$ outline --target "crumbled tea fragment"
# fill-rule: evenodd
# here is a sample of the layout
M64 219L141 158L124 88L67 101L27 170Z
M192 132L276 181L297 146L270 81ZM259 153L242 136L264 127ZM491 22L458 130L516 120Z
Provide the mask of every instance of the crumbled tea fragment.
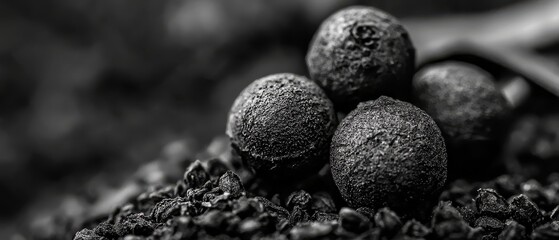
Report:
M345 208L345 207L340 210L339 215L339 219L341 227L345 229L347 231L355 233L361 233L369 229L371 226L369 219L361 214L350 208Z
M248 218L239 223L238 228L238 232L241 234L249 234L247 235L253 234L258 231L259 231L261 227L262 227L260 222L256 219L252 218Z
M256 197L255 199L261 203L266 211L267 211L274 216L285 219L289 217L289 211L265 198L261 197Z
M432 220L432 229L434 236L440 239L472 239L472 229L468 225L462 218L460 214L457 209L451 206L450 202L440 202L438 206L434 210Z
M375 226L379 228L381 232L382 235L388 237L394 236L400 229L402 225L401 221L397 214L389 209L387 208L382 208L375 214L374 219Z
M231 173L216 175L208 173L210 179L200 186L186 188L185 181L178 181L175 185L161 186L149 189L130 202L121 206L91 230L83 230L74 235L74 239L139 239L206 239L210 238L227 239L301 239L314 237L318 239L398 239L413 240L464 239L468 240L519 239L555 239L557 224L554 220L557 214L552 208L544 209L525 194L529 193L538 197L544 192L549 199L548 193L556 188L554 180L545 186L534 180L527 181L513 176L501 176L494 180L481 183L471 183L464 181L455 181L438 197L443 200L432 211L430 224L426 226L415 220L408 220L402 225L402 215L385 208L378 210L366 207L362 207L355 210L348 208L343 202L339 202L342 211L332 211L338 204L328 193L298 190L287 195L285 203L279 200L283 197L275 192L259 197L249 190L242 194L236 196L220 188L224 183L219 181L220 177L236 179ZM503 189L503 178L510 182L506 190L510 196L509 202L504 202L498 189ZM185 193L183 197L175 194L176 185L185 186ZM506 219L502 219L507 203L510 209ZM155 196L153 201L138 201L150 195ZM241 189L245 189L241 181L233 181ZM291 213L286 209L287 205L292 208ZM523 218L527 225L519 223ZM146 218L143 213L150 213Z
M474 223L478 214L478 213L474 208L476 207L472 205L468 205L459 207L457 209L462 216L465 222L466 221L468 224L473 225L474 225Z
M288 209L292 209L296 206L298 206L304 209L308 207L311 202L312 198L310 194L303 190L299 190L291 193L288 197L286 203Z
M229 193L233 196L237 196L241 195L244 190L244 188L240 179L235 173L229 170L223 174L219 179L219 187L223 192L227 192Z
M94 233L100 236L105 237L110 239L117 238L118 238L119 235L114 227L115 226L106 221L105 221L101 223L94 228Z
M332 232L333 228L331 224L316 222L308 223L300 224L296 226L289 231L289 235L290 239L296 240L313 239L319 239L323 238L327 236Z
M500 195L496 191L492 189L479 189L475 201L477 209L479 213L485 216L489 216L504 220L508 218L510 211L509 207L509 203Z
M74 238L74 240L107 240L110 238L106 238L98 235L93 232L92 230L88 229L84 229L78 232L77 232Z
M404 225L401 230L401 233L405 236L411 237L413 239L425 239L430 233L430 229L421 223L415 220L408 220Z
M312 220L318 222L329 222L336 221L339 219L339 215L337 214L325 212L317 211L311 217Z
M156 222L163 222L172 217L180 215L182 208L185 203L184 199L180 198L168 198L170 199L165 199L157 203L152 209L150 213L149 217Z
M123 240L142 240L145 239L139 236L129 235L128 235L126 236L124 236Z
M511 201L512 218L525 226L530 227L535 227L543 221L543 216L538 208L535 203L531 202L529 198L523 194L519 194L521 195L514 196Z
M311 209L314 211L319 211L332 213L336 211L336 206L333 199L332 198L327 192L319 192L312 195L312 200Z
M188 167L183 179L168 179L176 184L151 186L127 203L123 203L107 216L92 220L87 223L93 230L84 229L73 235L74 239L95 239L100 240L120 239L141 240L164 239L172 240L187 239L352 239L436 240L463 239L469 240L518 239L557 239L559 225L557 221L559 200L556 193L559 188L559 177L553 177L544 185L535 180L528 180L512 175L503 175L493 180L475 183L459 180L449 183L444 192L434 192L432 198L442 200L433 210L420 203L399 211L392 211L387 208L361 207L354 210L335 193L312 184L307 186L307 182L296 187L306 190L284 189L277 192L266 185L243 165L222 171L206 171L204 166L210 167L209 162L194 162ZM427 214L419 221L431 223L426 225L410 218L411 213L423 210ZM390 101L384 103L378 111L391 111ZM39 240L67 238L67 237L38 238ZM404 143L403 139L397 138L394 144ZM385 165L374 166L382 169ZM383 149L382 154L390 154ZM508 203L502 196L509 198ZM391 185L395 189L401 186Z
M532 179L522 183L520 186L520 188L523 194L527 196L528 198L539 206L546 209L550 209L554 207L555 206L551 206L549 201L540 183L535 180Z
M475 223L475 227L479 227L483 229L483 234L486 235L495 235L499 234L504 227L504 223L498 219L491 217L487 217L483 216L479 218L478 218Z
M186 183L188 188L196 188L204 185L210 178L209 174L206 171L199 160L197 160L192 164L190 165L188 169L185 173L183 179L185 183Z
M119 236L124 236L129 234L141 236L149 236L154 230L154 224L150 221L141 213L124 216L118 221L116 222L115 227L116 231Z
M458 210L452 206L450 202L440 202L436 208L434 210L432 220L432 225L436 225L438 223L447 221L460 220L462 219L462 217Z
M307 222L310 218L308 213L304 209L299 206L295 206L291 212L289 216L289 222L291 225L295 225L298 223Z

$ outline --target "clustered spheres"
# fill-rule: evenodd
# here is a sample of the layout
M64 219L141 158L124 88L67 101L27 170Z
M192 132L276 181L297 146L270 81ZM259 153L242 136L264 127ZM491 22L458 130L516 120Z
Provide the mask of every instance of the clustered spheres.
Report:
M430 66L415 76L415 50L408 34L395 17L372 7L356 6L343 9L328 17L319 28L310 44L306 59L311 79L288 73L270 75L256 80L242 91L232 106L227 123L227 133L235 150L256 175L270 180L287 179L282 184L291 184L317 171L329 161L331 173L341 195L352 208L367 207L374 209L386 207L403 212L428 203L440 192L447 178L447 143L457 139L465 141L479 137L491 138L491 127L502 118L500 112L508 107L491 78L473 67L458 64ZM458 103L468 107L460 110L454 108ZM337 113L349 113L339 121Z

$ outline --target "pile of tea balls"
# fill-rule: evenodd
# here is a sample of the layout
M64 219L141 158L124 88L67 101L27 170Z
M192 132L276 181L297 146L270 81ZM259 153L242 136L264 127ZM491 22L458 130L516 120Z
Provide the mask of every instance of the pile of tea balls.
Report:
M328 17L319 28L311 42L306 59L310 78L287 73L275 74L258 79L244 89L235 101L229 115L226 132L235 150L247 166L263 179L288 186L315 173L329 162L332 177L341 195L348 205L355 208L366 207L373 209L389 207L397 211L405 211L424 205L440 192L447 179L447 143L459 139L463 141L480 138L492 138L492 128L502 120L509 108L490 75L473 66L457 63L433 65L415 74L415 50L409 35L395 17L373 7L356 6L343 9ZM346 113L346 118L337 119Z

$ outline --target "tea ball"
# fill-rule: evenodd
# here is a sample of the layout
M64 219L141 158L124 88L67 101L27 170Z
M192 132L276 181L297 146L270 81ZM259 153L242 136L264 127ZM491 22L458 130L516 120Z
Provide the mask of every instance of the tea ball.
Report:
M436 197L445 183L447 174L447 156L445 148L445 144L440 131L433 119L422 110L408 103L388 97L383 96L375 100L361 103L341 121L332 139L330 161L333 178L342 196L352 208L367 207L374 209L388 207L403 214L424 205Z
M330 141L337 125L337 120L333 105L319 86L305 77L287 73L270 75L256 80L244 89L234 102L229 115L226 133L230 138L233 147L247 165L257 174L265 178L274 178L287 176L286 181L301 178L316 170L328 162Z
M494 78L487 72L473 65L461 62L448 61L427 66L418 72L413 79L413 93L415 104L426 111L435 121L441 130L446 143L449 159L448 171L451 179L463 178L470 179L488 179L504 173L505 167L499 156L502 151L503 139L506 135L509 124L508 118L512 108L498 87Z
M311 78L321 86L339 110L348 111L352 109L360 102L377 98L381 95L385 95L400 98L407 98L410 93L411 79L414 73L415 51L407 31L396 18L376 8L361 6L356 6L343 9L330 16L322 23L310 44L306 59Z
M413 92L415 103L429 114L437 123L446 137L454 141L464 141L488 139L495 137L496 131L510 113L511 107L498 87L493 77L482 69L468 63L449 61L428 66L419 71L413 79Z

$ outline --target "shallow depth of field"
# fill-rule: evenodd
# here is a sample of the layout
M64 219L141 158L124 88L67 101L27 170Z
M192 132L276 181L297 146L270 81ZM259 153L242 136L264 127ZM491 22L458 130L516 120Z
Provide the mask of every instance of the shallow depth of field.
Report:
M545 58L545 62L559 69L559 30L551 31L547 24L559 23L552 13L559 12L559 4L553 1L487 0L421 0L415 1L395 0L312 0L308 1L288 0L110 0L105 1L83 0L1 0L0 8L0 239L25 239L33 231L41 230L55 213L80 214L83 196L94 198L118 188L142 167L149 172L148 162L162 156L176 154L194 157L217 137L223 136L229 108L240 91L255 79L272 73L289 72L308 76L305 60L308 44L321 21L336 10L349 5L361 4L375 6L400 18L409 31L421 58L437 52L437 39L466 38L488 46L507 45L512 49L530 50L531 56ZM559 104L551 104L559 90L542 88L546 95L536 115L519 120L517 134L546 135L533 143L534 156L544 156L547 161L559 160L559 116ZM531 172L527 163L529 177L538 178L538 169ZM551 163L549 171L559 171L559 163Z

